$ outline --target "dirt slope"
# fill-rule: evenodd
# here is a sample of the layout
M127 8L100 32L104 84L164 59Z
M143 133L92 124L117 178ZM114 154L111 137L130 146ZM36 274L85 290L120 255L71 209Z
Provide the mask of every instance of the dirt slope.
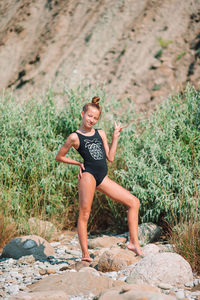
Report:
M104 85L108 96L113 94L118 100L128 96L134 103L137 111L150 111L167 96L175 90L180 89L187 81L191 81L198 88L200 81L200 0L84 0L0 0L0 89L9 87L22 97L39 92L52 84L57 92L66 84L70 87L74 87L80 84Z

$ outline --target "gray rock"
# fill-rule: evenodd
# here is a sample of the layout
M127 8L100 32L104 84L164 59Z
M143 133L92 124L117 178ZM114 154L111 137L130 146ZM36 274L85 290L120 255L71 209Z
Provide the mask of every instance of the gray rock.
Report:
M159 240L160 237L162 232L160 227L150 222L148 223L144 223L139 225L138 230L138 234L140 243L143 244L151 243Z
M142 249L143 253L146 255L154 254L159 253L160 249L157 245L153 244L149 244L145 245Z
M18 237L13 239L7 244L5 246L2 253L1 257L4 258L11 258L18 259L22 257L22 256L33 255L36 260L41 260L45 259L49 256L54 256L55 254L54 250L47 241L40 237L39 236L31 235L32 236L28 236Z
M185 298L185 296L184 291L180 290L181 291L176 292L176 295L177 299L181 299L180 300Z
M13 286L8 286L7 288L7 292L10 294L15 294L19 292L19 286L17 285L11 285Z
M129 277L125 280L129 283L145 283L149 284L158 285L161 283L166 283L176 287L182 287L186 283L193 280L192 270L188 262L184 258L179 255L175 253L165 253L159 253L152 255L146 256L136 264Z
M200 279L195 279L193 283L194 283L194 286L196 286L200 284Z
M187 287L192 288L194 285L193 281L191 281L186 283L185 282L185 287Z
M158 284L158 287L164 290L169 290L173 287L169 284L165 283L162 283Z

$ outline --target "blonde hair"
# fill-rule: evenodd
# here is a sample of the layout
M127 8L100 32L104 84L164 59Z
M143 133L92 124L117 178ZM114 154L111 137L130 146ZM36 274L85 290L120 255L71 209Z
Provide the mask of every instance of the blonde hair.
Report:
M86 112L87 112L89 106L90 107L94 107L98 109L101 115L101 108L99 104L100 100L101 99L97 96L95 96L92 98L92 102L90 102L84 105L83 107L83 111Z

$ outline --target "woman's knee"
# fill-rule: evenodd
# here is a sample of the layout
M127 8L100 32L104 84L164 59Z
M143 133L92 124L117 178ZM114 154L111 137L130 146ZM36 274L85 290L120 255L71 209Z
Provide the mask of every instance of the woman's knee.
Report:
M139 209L140 205L140 200L136 197L132 195L131 199L130 200L130 207L132 208Z
M86 209L80 209L79 214L79 220L86 222L88 221L90 214L90 210Z

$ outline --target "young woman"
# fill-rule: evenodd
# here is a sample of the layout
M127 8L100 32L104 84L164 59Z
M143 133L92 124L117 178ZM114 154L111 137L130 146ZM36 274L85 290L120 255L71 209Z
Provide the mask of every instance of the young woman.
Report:
M79 181L79 203L78 234L82 252L82 261L86 261L90 262L93 260L90 257L87 245L87 225L91 209L95 189L105 194L115 201L125 204L128 208L128 222L130 238L130 241L127 248L132 251L137 255L142 255L142 251L139 244L138 237L138 213L140 204L139 200L128 191L116 183L107 176L107 166L106 159L111 162L113 162L117 147L118 140L120 133L125 126L115 124L111 145L109 147L105 132L100 129L98 130L93 128L100 116L101 110L99 103L100 97L93 97L92 102L85 104L81 113L82 123L79 129L69 135L65 143L59 151L56 157L57 161L69 164L77 165L79 169L78 177ZM80 154L84 160L84 163L65 157L71 147L74 147Z

